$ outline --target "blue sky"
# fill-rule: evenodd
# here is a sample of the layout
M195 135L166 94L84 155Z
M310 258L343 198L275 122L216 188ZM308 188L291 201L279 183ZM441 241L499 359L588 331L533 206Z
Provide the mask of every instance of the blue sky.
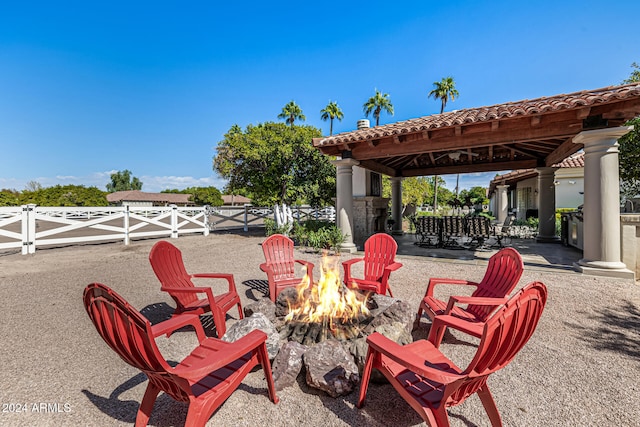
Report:
M344 121L334 123L334 133L354 130L358 119L363 118L362 105L377 89L389 94L395 109L395 116L381 115L381 124L439 113L440 102L426 97L434 82L453 75L461 97L447 105L447 110L469 108L616 85L631 74L631 62L640 62L640 32L637 28L637 1L474 1L322 2L117 2L3 2L0 12L0 188L23 189L29 180L48 186L59 184L94 185L104 190L111 172L128 169L144 183L143 191L214 185L221 189L224 183L211 169L216 145L231 126L275 121L285 103L294 100L302 108L308 123L329 133L329 123L320 120L320 111L330 101L337 101L344 113ZM486 184L495 173L461 176L461 188ZM455 175L445 176L449 189L455 188Z

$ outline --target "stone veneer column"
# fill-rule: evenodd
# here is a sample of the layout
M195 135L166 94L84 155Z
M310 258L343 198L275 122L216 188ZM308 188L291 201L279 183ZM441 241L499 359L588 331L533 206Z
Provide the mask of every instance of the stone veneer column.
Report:
M537 180L538 192L537 200L539 225L538 228L538 235L536 239L539 242L553 243L560 242L560 237L555 235L555 229L556 225L555 216L555 172L557 168L549 167L541 167L535 169L538 174Z
M395 222L392 229L392 234L397 235L403 234L402 225L402 177L391 177L392 202L392 218Z
M339 159L331 162L336 166L336 191L337 195L336 200L336 222L342 233L346 235L345 241L340 247L341 252L355 253L356 249L353 239L354 234L353 229L353 166L359 165L359 162L353 159Z
M496 188L497 192L496 203L496 212L495 213L499 224L503 224L507 217L508 213L508 196L507 192L509 187L508 185L497 185Z
M635 274L627 269L625 264L621 260L621 237L619 187L619 153L617 140L634 128L630 126L602 129L582 132L575 137L572 142L584 144L584 160L585 164L584 173L584 242L583 258L574 266L580 271L587 274L633 278Z

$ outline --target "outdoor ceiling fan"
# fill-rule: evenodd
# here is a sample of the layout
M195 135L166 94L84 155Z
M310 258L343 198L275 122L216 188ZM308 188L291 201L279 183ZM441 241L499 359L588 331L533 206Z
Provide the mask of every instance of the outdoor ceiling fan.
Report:
M448 156L451 160L457 161L459 160L461 155L464 155L474 157L480 155L477 153L470 152L459 150L455 150L457 151L452 151L441 155L435 158L435 161Z

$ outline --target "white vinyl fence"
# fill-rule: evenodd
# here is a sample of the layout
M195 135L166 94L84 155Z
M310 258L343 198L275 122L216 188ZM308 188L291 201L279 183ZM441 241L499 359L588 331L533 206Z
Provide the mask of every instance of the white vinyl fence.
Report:
M38 247L65 244L120 240L129 245L130 239L163 236L176 238L180 235L190 233L201 233L208 236L209 228L205 207L178 207L174 205L165 207L41 207L34 205L24 205L19 207L0 207L0 249L21 248L22 254L33 254Z
M20 249L23 254L32 254L40 247L92 242L122 241L127 245L133 239L156 237L167 237L176 238L180 235L192 233L201 233L206 236L213 230L242 229L247 232L250 226L262 226L265 218L273 218L273 208L247 206L193 207L180 207L173 205L165 207L137 207L129 206L107 207L42 207L34 205L25 205L14 207L0 207L0 249ZM292 207L293 218L298 221L313 219L335 221L335 210L331 207L317 210L307 206Z

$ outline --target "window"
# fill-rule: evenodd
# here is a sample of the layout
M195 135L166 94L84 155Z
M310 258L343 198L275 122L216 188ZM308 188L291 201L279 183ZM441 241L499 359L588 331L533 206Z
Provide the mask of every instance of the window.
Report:
M370 176L370 194L371 196L380 197L381 195L381 175L377 173L371 171Z

